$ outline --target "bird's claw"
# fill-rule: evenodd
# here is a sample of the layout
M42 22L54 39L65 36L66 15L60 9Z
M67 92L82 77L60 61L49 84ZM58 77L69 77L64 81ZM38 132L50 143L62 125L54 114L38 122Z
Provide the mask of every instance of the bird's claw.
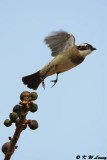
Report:
M52 88L57 82L57 80L52 80L49 82L54 82L54 84L50 87Z

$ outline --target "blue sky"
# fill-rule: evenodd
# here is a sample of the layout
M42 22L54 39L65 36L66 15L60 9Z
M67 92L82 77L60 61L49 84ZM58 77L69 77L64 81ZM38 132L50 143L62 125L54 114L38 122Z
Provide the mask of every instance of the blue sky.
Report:
M84 62L75 68L60 75L59 76L59 81L55 87L51 88L50 80L56 79L56 75L49 77L45 80L46 87L45 91L40 84L40 86L37 91L39 99L36 102L39 108L37 112L33 114L31 113L26 117L29 119L36 119L39 124L39 128L35 131L33 131L28 128L22 134L18 142L19 147L11 159L18 160L22 158L28 160L31 158L41 160L55 160L76 159L76 155L81 155L107 156L107 115L106 117L107 109L107 65L106 61L107 57L106 49L107 41L107 0L92 0L88 1L84 0L49 1L49 0L42 1L30 0L32 1L24 0L15 1L13 0L8 1L4 0L0 0L0 5L0 76L1 99L0 104L1 108L0 117L1 134L0 147L6 142L8 141L8 137L13 135L15 127L14 126L7 128L2 124L12 110L13 106L19 102L19 96L22 91L33 91L24 86L21 80L21 77L35 72L42 68L47 63L52 59L50 49L45 44L43 40L51 31L56 31L61 29L71 33L75 36L77 45L85 42L91 44L98 49L88 56L87 56ZM1 160L5 156L1 153L0 153Z

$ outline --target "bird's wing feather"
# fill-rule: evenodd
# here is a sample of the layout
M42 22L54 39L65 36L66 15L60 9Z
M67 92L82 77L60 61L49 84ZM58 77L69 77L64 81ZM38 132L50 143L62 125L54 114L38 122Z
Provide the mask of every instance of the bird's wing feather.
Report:
M50 35L45 38L45 41L47 45L48 43L48 47L52 50L52 54L50 55L55 56L56 56L62 52L63 52L69 48L69 47L73 47L75 44L75 37L71 34L68 33L64 31L57 31L59 32L54 32Z

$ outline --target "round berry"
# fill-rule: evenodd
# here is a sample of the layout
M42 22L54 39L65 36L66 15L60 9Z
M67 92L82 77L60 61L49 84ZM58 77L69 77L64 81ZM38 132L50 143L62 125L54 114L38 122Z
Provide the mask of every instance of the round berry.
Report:
M7 119L4 121L4 125L7 127L11 126L12 124L11 120L9 119Z
M9 116L12 122L15 122L18 117L18 114L16 112L12 112L12 114L11 112Z
M2 151L5 155L6 154L10 146L10 142L6 142L2 147Z
M36 112L38 109L38 108L37 104L31 103L30 103L29 107L30 106L29 110L32 112Z
M21 105L15 105L13 109L13 112L16 112L18 115L19 117L21 114Z
M21 93L20 97L21 101L28 99L30 92L26 91L25 91Z
M38 127L38 122L36 120L32 120L30 124L29 122L29 128L33 130L37 129Z
M38 98L38 94L35 92L31 92L29 95L29 100L36 100Z

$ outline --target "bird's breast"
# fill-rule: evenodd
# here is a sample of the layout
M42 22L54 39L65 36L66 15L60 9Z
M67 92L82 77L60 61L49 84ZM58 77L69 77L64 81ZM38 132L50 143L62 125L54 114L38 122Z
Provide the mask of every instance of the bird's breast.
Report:
M64 55L60 58L59 59L57 67L58 72L64 72L76 66L72 61L70 57L65 55Z
M71 55L70 58L72 62L73 63L77 65L83 62L84 61L84 57L83 57L79 55Z

